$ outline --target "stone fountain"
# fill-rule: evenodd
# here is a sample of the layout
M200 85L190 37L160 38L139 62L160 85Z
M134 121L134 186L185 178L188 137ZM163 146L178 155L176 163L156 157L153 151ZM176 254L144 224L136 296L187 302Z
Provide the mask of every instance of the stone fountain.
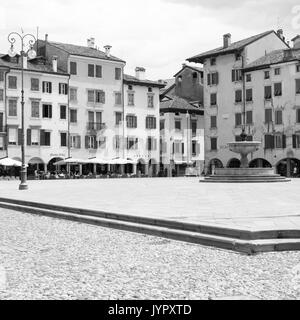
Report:
M241 164L240 168L216 168L213 175L205 178L203 182L213 182L236 183L254 183L277 182L286 182L291 181L275 173L274 168L249 168L249 164L248 155L257 151L261 145L261 142L255 141L247 141L247 136L243 129L240 142L234 142L228 143L229 150L234 153L240 154L241 158Z

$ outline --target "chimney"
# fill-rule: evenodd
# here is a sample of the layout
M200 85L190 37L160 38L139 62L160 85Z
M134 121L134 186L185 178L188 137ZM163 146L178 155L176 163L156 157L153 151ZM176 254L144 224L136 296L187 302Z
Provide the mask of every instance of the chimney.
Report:
M23 61L23 68L26 69L28 68L28 57L26 56L24 56L22 57Z
M45 34L45 42L48 42L48 34Z
M223 36L223 46L224 48L228 48L231 44L231 34L229 33L224 35Z
M112 47L113 46L107 45L105 46L104 46L106 58L107 56L109 58L111 55L110 51Z
M145 68L141 67L136 67L135 71L136 73L136 78L140 80L145 80L145 72L146 72Z
M293 48L295 49L299 49L300 47L300 35L298 35L291 40L293 43Z
M283 29L279 29L277 30L277 34L282 40L284 38L283 33Z
M52 66L53 72L57 72L58 58L57 56L53 56L52 59Z
M95 47L95 38L91 37L90 39L87 39L87 47L92 48L94 49Z
M187 66L186 63L183 63L182 66L182 68L185 68Z

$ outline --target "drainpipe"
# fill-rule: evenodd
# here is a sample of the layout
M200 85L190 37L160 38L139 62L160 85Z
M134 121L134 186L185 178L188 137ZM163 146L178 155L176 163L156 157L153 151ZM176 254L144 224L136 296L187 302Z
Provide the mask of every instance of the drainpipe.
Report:
M126 121L125 110L125 96L124 84L125 86L124 79L124 66L122 66L122 101L123 117L123 143L122 141L123 147L123 159L125 159L125 125Z
M243 123L242 126L243 132L247 133L246 132L246 82L244 69L245 67L245 60L244 53L241 55L242 59L242 72L243 90L243 112L242 119Z
M67 137L68 137L67 141L68 149L68 158L71 158L71 149L70 136L71 138L70 131L70 74L68 77L68 101L67 108L68 110L67 114L68 128L68 132ZM67 168L69 176L70 174L70 170L71 168L69 164L68 164Z
M10 72L10 68L9 68L4 71L4 97L5 115L4 123L5 125L5 133L6 131L5 141L6 155L8 158L8 129L7 127L8 123L8 119L7 96L7 85L8 81L7 80L7 76Z

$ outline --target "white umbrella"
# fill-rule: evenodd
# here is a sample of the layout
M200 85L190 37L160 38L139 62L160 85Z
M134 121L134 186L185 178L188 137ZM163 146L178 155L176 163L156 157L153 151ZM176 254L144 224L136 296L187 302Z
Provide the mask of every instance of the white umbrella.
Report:
M114 165L122 165L130 164L134 164L138 163L133 160L129 159L116 158L118 159L115 159L111 160L110 159L109 164Z
M75 165L79 164L83 164L87 163L86 160L81 159L69 158L68 159L57 161L59 162L54 163L54 166L64 165L69 164L73 164Z
M108 162L109 161L98 158L95 158L91 159L85 160L85 163L90 164L108 164Z
M22 167L22 162L9 158L5 158L0 160L0 165L8 167ZM25 166L28 167L28 165Z

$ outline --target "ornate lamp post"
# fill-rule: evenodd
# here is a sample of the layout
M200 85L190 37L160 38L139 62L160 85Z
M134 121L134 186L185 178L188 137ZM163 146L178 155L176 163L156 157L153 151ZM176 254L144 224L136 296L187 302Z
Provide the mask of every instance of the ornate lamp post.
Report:
M27 170L25 160L25 140L24 107L25 103L24 98L24 58L28 57L33 60L36 56L36 52L32 49L37 39L31 34L20 34L16 32L11 32L8 37L8 41L10 42L11 46L8 52L10 57L14 57L18 54L15 50L14 46L16 42L17 38L19 38L21 42L21 50L20 54L21 58L21 101L22 123L22 129L21 127L22 135L21 147L22 159L21 179L21 183L19 186L19 190L28 190L27 179Z

